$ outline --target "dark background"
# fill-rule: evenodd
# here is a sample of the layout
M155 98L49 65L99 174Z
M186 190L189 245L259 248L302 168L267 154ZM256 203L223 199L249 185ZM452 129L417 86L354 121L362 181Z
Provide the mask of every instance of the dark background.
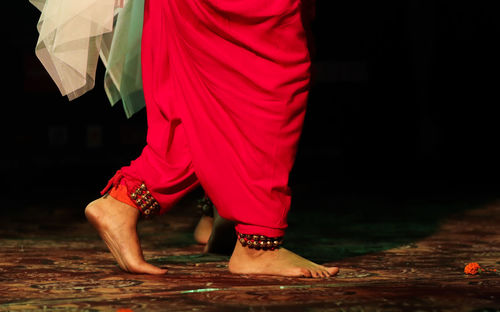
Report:
M318 0L315 20L311 21L313 70L313 79L307 115L296 163L290 181L300 194L338 196L365 192L393 196L486 196L493 197L500 193L499 104L498 87L499 55L497 47L499 30L498 11L489 2L431 1L344 1ZM3 41L2 56L4 93L2 106L2 150L0 162L2 180L1 195L9 204L6 209L23 209L16 202L24 200L44 201L70 197L84 200L95 197L115 171L139 154L144 144L146 129L144 111L127 120L120 105L111 108L103 89L103 67L99 65L95 89L71 102L62 97L34 54L37 37L36 24L40 13L25 0L17 0L10 4L13 19L3 19L1 28Z

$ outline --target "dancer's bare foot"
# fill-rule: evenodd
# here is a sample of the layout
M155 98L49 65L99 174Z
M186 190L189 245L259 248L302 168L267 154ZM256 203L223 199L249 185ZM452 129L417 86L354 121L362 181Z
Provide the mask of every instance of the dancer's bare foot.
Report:
M205 246L204 251L206 253L212 253L230 256L233 250L234 243L237 239L236 233L234 227L234 223L221 217L218 213L217 209L214 208L213 226L211 230L211 234L207 243Z
M238 274L253 274L274 275L296 277L308 277L317 278L334 276L339 272L339 268L335 267L326 267L314 263L284 248L280 248L273 251L268 251L252 249L242 246L238 241L229 262L229 271Z
M234 223L221 217L218 213L217 209L211 204L213 211L213 216L203 215L200 219L194 231L194 237L197 243L205 245L204 253L211 253L227 255L231 255L233 250L234 242L237 238L234 228Z
M121 268L125 271L133 273L156 274L165 274L168 270L162 269L145 262L137 233L137 224L139 216L139 211L135 208L119 201L110 196L104 196L90 203L85 210L85 214L90 223L96 228L99 234L111 252Z
M200 219L194 231L194 238L196 242L203 245L208 243L212 230L214 219L213 217L203 215Z

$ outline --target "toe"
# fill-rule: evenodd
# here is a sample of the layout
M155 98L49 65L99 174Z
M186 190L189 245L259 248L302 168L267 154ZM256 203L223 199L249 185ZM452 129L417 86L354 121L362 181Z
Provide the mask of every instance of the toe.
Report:
M129 264L127 267L129 272L133 273L144 274L161 275L167 273L168 270L159 268L144 261L143 263L142 261L131 265Z
M330 267L328 268L327 269L327 270L330 275L330 276L334 276L334 275L338 274L339 270L339 268L337 267Z
M322 277L321 271L318 269L313 269L309 270L311 271L311 276L314 278L318 278Z
M321 265L317 265L317 268L316 269L318 270L320 277L328 277L329 275L328 270L327 272L327 268Z
M331 275L329 273L326 269L322 269L320 270L321 274L321 277L326 278L327 278Z
M164 269L152 266L146 273L148 274L157 275L162 275L167 273L169 271L166 269Z
M299 268L299 274L296 275L299 276L300 276L308 278L312 277L312 274L310 270L305 268L301 268L300 270Z
M150 264L148 264L144 266L144 271L143 273L155 275L161 275L166 274L168 270L166 269L162 269L158 267L154 266Z
M330 268L322 266L322 270L324 273L326 278L333 276L334 274L333 275L330 269Z

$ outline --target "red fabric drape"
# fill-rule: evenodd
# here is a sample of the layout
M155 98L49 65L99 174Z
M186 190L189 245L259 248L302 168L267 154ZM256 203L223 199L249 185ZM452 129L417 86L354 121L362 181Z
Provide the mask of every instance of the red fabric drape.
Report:
M146 0L142 45L142 70L148 120L147 145L138 159L121 169L127 174L145 182L164 212L174 205L181 197L200 183L223 217L236 222L238 232L280 237L287 226L286 217L290 206L291 194L288 184L288 176L293 164L302 127L308 93L310 60L301 13L301 1L295 0Z

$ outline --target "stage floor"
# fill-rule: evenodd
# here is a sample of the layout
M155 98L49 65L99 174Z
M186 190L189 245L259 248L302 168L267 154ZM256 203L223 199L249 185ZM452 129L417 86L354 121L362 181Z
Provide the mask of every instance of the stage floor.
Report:
M232 275L227 270L227 256L202 253L203 247L195 243L192 233L198 218L194 197L187 198L165 216L141 222L139 228L146 259L152 263L170 269L164 277L128 274L120 270L92 228L83 218L83 208L78 200L56 200L42 204L25 203L23 207L8 206L13 212L4 216L0 222L0 311L115 311L120 308L138 311L398 311L500 311L500 271L473 276L465 275L463 269L468 262L477 262L483 267L500 270L500 204L496 202L433 199L419 200L390 199L386 196L345 197L339 201L326 196L313 200L299 194L294 203L285 246L315 261L341 267L340 274L334 278L317 279Z

